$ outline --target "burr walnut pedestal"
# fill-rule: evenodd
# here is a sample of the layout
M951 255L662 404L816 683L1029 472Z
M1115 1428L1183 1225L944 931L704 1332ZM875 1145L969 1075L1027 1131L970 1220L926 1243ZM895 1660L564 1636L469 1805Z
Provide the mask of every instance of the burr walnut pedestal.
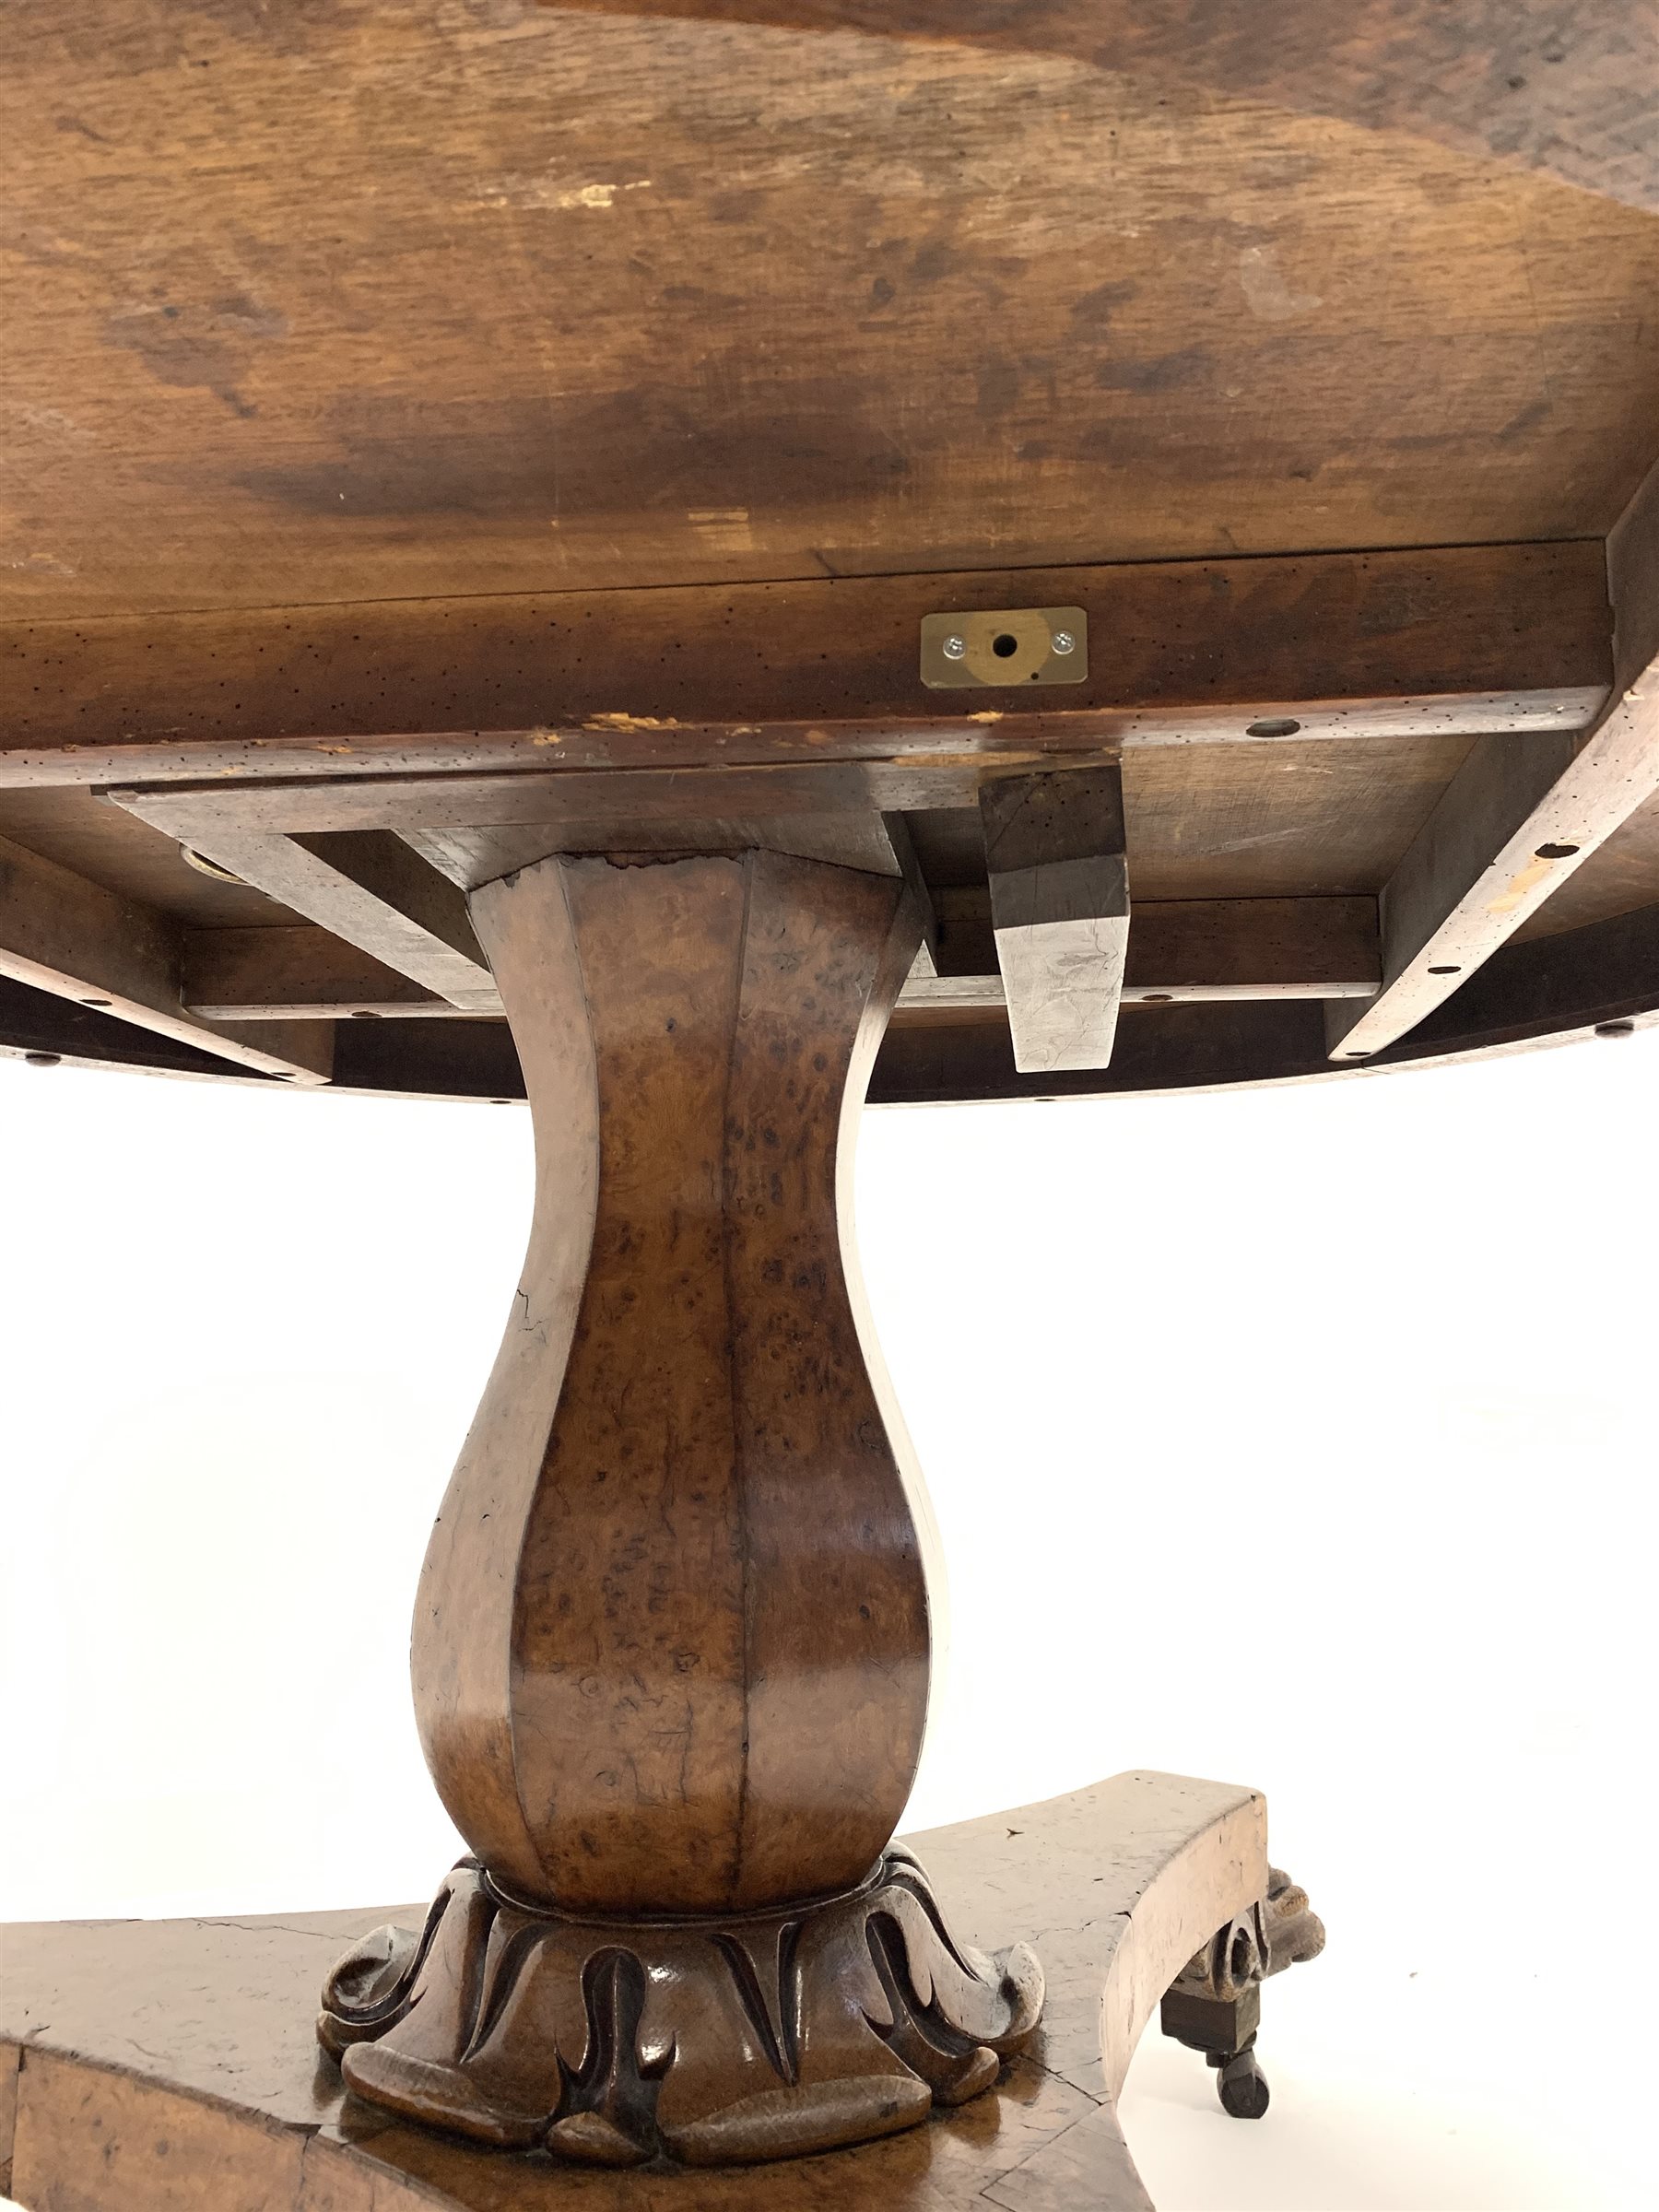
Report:
M1321 1939L1303 1900L1269 1874L1262 1801L1248 1791L1147 1774L923 1840L919 1853L891 1841L920 1755L929 1688L927 1512L862 1311L847 1199L855 1126L876 1049L923 932L918 894L906 879L757 850L686 855L549 856L479 888L470 907L524 1064L537 1138L535 1216L502 1347L434 1528L416 1606L412 1660L418 1722L434 1782L471 1851L423 1913L17 1934L7 1943L18 2191L30 2209L485 2206L1142 2204L1112 2107L1139 2030L1169 1991L1167 2026L1221 2065L1229 2110L1257 2111L1265 2095L1252 2056L1255 1983Z

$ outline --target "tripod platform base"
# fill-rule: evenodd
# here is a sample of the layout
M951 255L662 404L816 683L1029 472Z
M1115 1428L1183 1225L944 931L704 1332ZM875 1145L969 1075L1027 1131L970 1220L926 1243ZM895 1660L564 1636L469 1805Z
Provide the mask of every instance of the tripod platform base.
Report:
M1137 2039L1167 1991L1220 1927L1249 1912L1269 1889L1265 1801L1247 1789L1155 1773L1129 1773L1066 1796L911 1839L956 1936L988 1954L1039 1930L1047 1986L1041 2022L985 2092L884 2139L764 2165L677 2166L659 2156L618 2172L533 2150L487 2147L404 2119L349 2092L338 2063L314 2041L315 1993L347 1947L409 1909L205 1922L47 1924L6 1929L0 1943L0 2184L33 2212L1142 2212L1149 2204L1118 2126L1114 2104Z

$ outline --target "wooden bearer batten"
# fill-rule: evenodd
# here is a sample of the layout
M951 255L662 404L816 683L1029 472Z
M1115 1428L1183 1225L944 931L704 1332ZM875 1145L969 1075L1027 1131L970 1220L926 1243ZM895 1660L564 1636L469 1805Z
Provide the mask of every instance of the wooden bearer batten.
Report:
M1478 741L1381 892L1384 985L1375 1000L1357 1012L1335 1007L1328 1030L1334 1058L1364 1059L1415 1028L1530 919L1659 789L1659 698L1655 698L1655 647L1659 645L1659 475L1650 475L1609 537L1609 590L1616 625L1616 678L1606 707L1588 734L1537 734L1514 746L1488 737Z
M1500 794L1552 783L1603 709L1613 672L1601 550L1593 544L1050 574L1043 587L1087 603L1102 651L1077 705L1056 713L1016 691L994 706L919 720L912 664L916 609L959 595L985 602L1016 588L1013 576L602 594L490 607L324 609L294 646L292 617L182 617L77 627L72 656L52 624L12 633L13 671L53 679L31 684L0 753L0 774L51 832L76 786L125 768L169 782L117 785L111 795L169 840L210 855L265 896L200 935L204 957L233 961L236 982L182 976L168 987L201 1023L440 1015L448 1006L475 1024L445 1053L457 1075L472 1056L482 1089L500 1080L476 1018L499 1016L499 1004L448 877L462 890L552 850L741 848L746 843L885 871L900 867L898 834L935 910L953 909L943 971L929 955L900 1003L908 1018L967 1021L956 1046L966 1071L980 1045L977 1030L1006 1004L988 922L990 889L940 879L942 818L958 818L1022 764L1122 760L1144 948L1131 931L1126 1003L1136 1009L1245 995L1330 998L1333 1026L1387 971L1382 950L1361 949L1363 900L1292 901L1300 921L1287 938L1269 857L1277 838L1312 833L1303 794L1375 788L1376 764L1415 763L1431 806L1435 769L1485 726L1432 820L1485 816L1460 795L1481 776ZM500 671L524 658L539 628L547 673L534 680L542 708L571 702L554 721L518 732L377 731L350 701L415 704L437 639L453 700L483 724L514 702ZM1222 848L1207 868L1242 898L1170 897L1193 879L1193 832L1184 814L1209 810ZM1283 793L1303 807L1306 830L1268 821L1241 836L1218 807ZM842 713L816 724L797 717L832 657ZM130 873L113 817L100 808L98 864ZM1407 1009L1397 977L1360 1017L1375 1028ZM1387 909L1398 951L1411 856L1397 865ZM745 624L764 642L735 672L729 640ZM117 744L87 744L87 715L120 723ZM35 962L21 980L45 988L75 966ZM571 685L629 708L602 711L570 700ZM1336 796L1324 819L1336 835L1354 830ZM170 713L185 745L146 734ZM141 848L152 881L164 855Z

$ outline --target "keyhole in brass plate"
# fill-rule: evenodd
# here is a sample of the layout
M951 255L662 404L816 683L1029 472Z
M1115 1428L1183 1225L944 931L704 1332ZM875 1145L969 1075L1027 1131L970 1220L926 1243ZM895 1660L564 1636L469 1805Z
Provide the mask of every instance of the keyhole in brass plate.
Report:
M922 681L931 688L989 687L1082 683L1088 680L1087 610L1076 607L1027 607L941 612L924 617L920 631Z

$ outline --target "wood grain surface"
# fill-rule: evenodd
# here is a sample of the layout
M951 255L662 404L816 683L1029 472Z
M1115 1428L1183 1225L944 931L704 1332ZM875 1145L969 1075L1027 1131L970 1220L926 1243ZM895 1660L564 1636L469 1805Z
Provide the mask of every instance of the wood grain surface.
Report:
M1611 619L1600 540L1349 553L601 592L569 591L105 618L15 619L0 623L0 788L229 774L347 775L507 766L576 769L700 765L998 750L1010 745L1240 740L1259 719L1295 718L1311 735L1429 735L1580 724L1596 710L1611 678ZM942 608L1051 601L1082 604L1097 643L1088 681L1062 695L1044 689L939 695L921 683L917 643L922 618Z
M1153 559L1603 535L1649 463L1659 386L1659 228L1645 215L1495 157L1478 131L1453 150L1419 133L1449 32L1382 24L1340 37L1316 7L1207 11L1055 6L904 11L861 6L595 11L515 0L320 0L297 7L89 0L69 18L44 6L12 10L0 121L14 160L4 248L18 277L6 328L8 489L0 589L16 612L63 616ZM1320 110L1320 84L1375 85L1394 88L1362 121ZM1477 29L1451 77L1485 83L1509 35ZM1625 100L1654 67L1628 29L1619 42Z
M250 928L206 928L184 931L181 994L187 1006L217 1019L236 1019L258 1012L268 1018L448 1018L454 1010L448 1001L321 927L304 924L282 923Z
M1284 0L1265 21L1258 0L912 0L897 11L876 0L573 0L594 11L829 30L856 28L891 39L966 43L994 53L1056 53L1130 75L1142 85L1247 99L1491 154L1647 208L1659 207L1659 171L1648 122L1659 19L1649 0L1487 0L1449 8L1432 0L1358 0L1336 15L1320 0Z
M322 1024L272 1026L264 1017L224 1024L190 1013L182 1003L182 936L166 919L0 838L0 974L277 1079L310 1085L327 1078L332 1065L332 1033Z
M500 999L459 889L395 834L372 829L294 838L229 830L190 845L283 907L327 928L333 935L418 982L462 1013L500 1013Z

